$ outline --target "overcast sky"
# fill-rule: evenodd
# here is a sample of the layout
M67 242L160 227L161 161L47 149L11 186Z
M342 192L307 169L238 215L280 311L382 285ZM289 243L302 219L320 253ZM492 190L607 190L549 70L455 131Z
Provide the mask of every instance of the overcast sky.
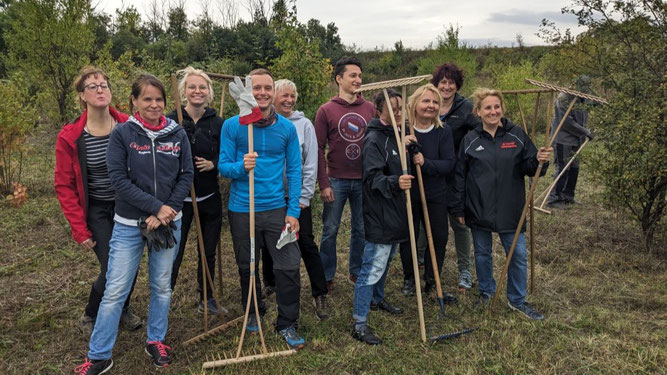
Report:
M418 0L297 0L297 15L301 23L316 17L323 25L334 22L338 28L343 43L347 45L354 44L364 50L379 48L391 49L396 41L401 40L406 47L421 48L436 40L437 36L445 31L449 24L457 25L461 28L459 38L473 45L485 45L489 43L500 46L509 46L516 43L516 35L520 33L526 45L542 44L541 40L535 35L543 18L553 21L562 29L570 28L576 33L580 31L573 16L561 14L561 8L570 4L570 0ZM97 8L113 15L116 8L127 7L131 2L144 16L151 0L106 0L100 0ZM195 19L201 12L203 0L183 0L190 19ZM226 0L209 0L210 12L215 18L218 14L218 3ZM239 15L248 20L247 10L243 6L244 0L238 0ZM162 1L175 3L179 0L157 0Z

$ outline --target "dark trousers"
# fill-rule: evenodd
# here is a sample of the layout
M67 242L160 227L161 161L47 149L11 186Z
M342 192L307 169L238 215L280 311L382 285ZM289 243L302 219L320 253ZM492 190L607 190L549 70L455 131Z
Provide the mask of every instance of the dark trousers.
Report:
M427 201L427 205L432 233L437 265L440 274L442 269L448 238L448 216L446 203L436 203ZM414 275L412 261L411 246L409 241L401 244L400 248L400 252L404 275L405 280L414 280ZM423 213L422 206L420 201L413 201L412 208L414 226L416 235L418 234L419 227L423 220ZM430 253L428 247L424 255L425 279L427 283L434 283L434 278Z
M87 225L92 234L93 241L97 243L93 249L98 259L100 266L100 272L97 278L92 285L87 305L85 309L85 314L90 317L96 318L101 301L105 290L110 246L109 246L114 224L114 201L102 201L89 198L89 203L87 215ZM136 282L136 274L135 274L133 283L124 305L123 309L127 309L134 286Z
M215 273L216 249L219 241L222 224L222 204L220 192L216 192L214 195L197 204L200 219L205 256L208 269L211 274L211 280L214 280ZM180 247L173 265L171 281L172 291L176 284L186 245L189 231L194 219L194 214L192 202L184 202L182 213L182 227ZM199 241L197 241L197 275L199 298L203 301L203 286L201 257L199 251ZM207 279L207 298L213 298L211 286Z
M577 182L579 170L579 160L575 159L564 174L557 182L550 194L548 199L548 203L554 203L559 201L570 202L574 202L576 184ZM557 143L554 148L555 169L553 178L555 179L564 169L570 158L578 151L579 146L568 145Z
M266 312L261 292L261 283L258 276L258 265L261 254L260 249L266 248L270 254L274 262L273 266L276 284L276 299L278 306L278 315L275 327L277 331L290 327L296 327L299 315L300 303L300 276L299 272L300 258L300 252L297 244L293 243L288 244L278 250L276 245L285 223L286 207L255 213L255 266L253 272L255 273L256 287L260 316ZM241 287L241 304L245 311L249 288L250 262L249 213L228 212L229 220L235 256L238 267Z
M323 267L318 248L314 240L311 207L306 207L301 210L299 221L299 237L297 242L310 280L312 293L315 298L328 293L326 281ZM275 286L275 279L273 271L273 261L268 251L263 251L262 256L263 268L262 266L263 280L266 285Z

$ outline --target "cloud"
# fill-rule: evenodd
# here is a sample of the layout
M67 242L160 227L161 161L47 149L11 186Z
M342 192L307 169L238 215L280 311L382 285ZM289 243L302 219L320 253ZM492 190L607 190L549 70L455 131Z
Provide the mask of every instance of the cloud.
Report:
M547 19L559 23L572 24L576 24L576 17L570 14L563 14L558 11L549 11L537 12L526 10L511 9L505 12L494 12L490 14L487 19L488 22L503 23L525 25L539 25L542 19Z

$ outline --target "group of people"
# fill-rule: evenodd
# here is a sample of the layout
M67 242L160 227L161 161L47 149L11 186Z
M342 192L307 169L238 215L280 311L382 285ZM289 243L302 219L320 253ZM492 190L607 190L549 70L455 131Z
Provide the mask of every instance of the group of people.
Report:
M525 201L524 176L534 176L539 163L549 161L551 149L537 149L522 129L504 117L503 95L497 90L477 89L469 102L458 93L463 84L463 72L455 64L445 64L436 68L431 82L418 88L408 99L392 89L370 102L355 92L362 84L362 64L354 57L344 57L333 66L338 94L319 108L313 123L295 108L298 96L296 84L284 78L276 81L268 69L253 69L245 80L229 84L241 114L224 120L209 105L213 99L212 81L205 72L189 67L183 70L178 89L184 102L182 123L178 125L176 111L164 116L167 94L160 80L149 74L139 76L132 86L129 117L111 107L111 84L103 70L85 66L75 84L84 112L78 119L64 127L57 138L55 182L57 196L71 228L73 239L97 255L101 268L80 321L80 328L90 342L86 361L75 370L82 374L101 374L113 367L112 351L120 326L132 330L144 324L128 305L144 249L148 244L148 273L150 292L145 349L157 368L170 364L172 349L165 344L170 305L193 216L193 198L188 195L193 185L201 222L206 264L198 263L199 310L219 311L210 289L203 291L202 266L215 273L215 253L222 226L222 211L218 175L231 180L228 217L241 290L240 304L245 309L249 289L250 249L255 248L255 259L262 259L264 288L257 284L260 317L265 313L264 296L275 293L278 313L275 329L293 349L303 348L306 342L297 332L300 307L300 262L303 258L310 281L317 317L324 321L331 313L326 299L334 291L337 260L337 238L346 201L350 203L349 281L354 284L353 337L370 345L382 342L366 323L371 309L400 315L403 309L386 301L384 289L388 266L394 254L400 250L404 279L403 292L409 296L416 292L409 241L405 190L410 190L415 229L425 220L413 170L421 167L425 197L431 224L437 269L442 269L450 225L454 231L460 289L472 288L470 248L472 242L481 304L487 303L496 289L491 252L491 233L497 232L507 252ZM526 245L522 231L509 267L507 296L510 307L535 320L544 317L526 301ZM320 250L315 242L311 204L317 181L323 203ZM250 239L250 170L254 170L255 237ZM432 292L435 284L430 257L424 257L424 292ZM285 227L299 233L298 240L276 246ZM395 135L394 124L414 129L398 145ZM259 331L257 315L249 315L247 332ZM400 162L402 149L410 149L407 174ZM254 151L249 153L248 124L253 124ZM457 297L447 294L445 301L454 303Z

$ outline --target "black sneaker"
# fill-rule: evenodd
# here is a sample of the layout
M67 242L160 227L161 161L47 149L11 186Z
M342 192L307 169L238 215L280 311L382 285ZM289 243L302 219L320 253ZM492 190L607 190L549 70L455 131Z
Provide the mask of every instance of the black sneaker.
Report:
M76 367L73 371L77 374L84 375L93 375L102 374L108 372L113 366L113 361L111 358L104 360L90 360L86 358L84 363Z
M374 335L371 329L367 325L363 325L360 329L353 329L352 337L360 341L369 345L376 345L381 344L381 339Z
M483 293L479 295L479 297L474 303L474 307L477 308L482 309L480 308L485 308L490 304L491 300L491 296L487 294Z
M530 304L526 302L518 306L512 305L508 300L508 304L511 309L519 312L526 317L532 320L540 321L544 320L544 316L540 313Z
M151 341L146 344L145 350L148 355L152 357L155 367L162 368L167 367L171 362L170 356L172 348L166 345L160 341Z
M398 315L402 313L402 309L398 307L392 305L384 299L377 304L375 304L371 303L370 308L372 311L382 310L391 314Z
M402 293L407 296L412 296L416 294L416 289L414 280L410 279L406 279L408 280L404 280L404 283L402 289Z

